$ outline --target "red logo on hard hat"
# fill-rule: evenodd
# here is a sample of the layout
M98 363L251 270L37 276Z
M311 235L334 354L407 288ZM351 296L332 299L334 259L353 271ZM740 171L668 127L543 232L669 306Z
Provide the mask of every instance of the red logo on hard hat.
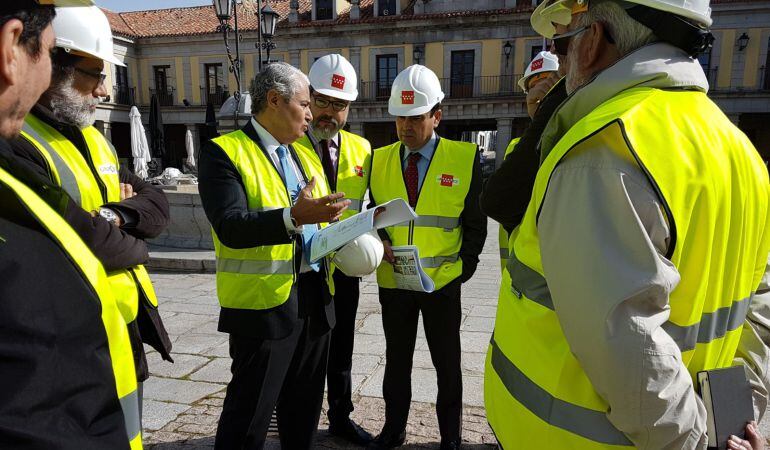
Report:
M403 91L401 92L401 96L402 104L414 104L414 98L415 96L414 91L410 90L408 91Z
M454 176L450 174L442 174L440 183L442 187L443 186L452 187L454 184Z
M364 170L362 166L355 166L354 169L355 172L358 177L364 177Z
M536 60L531 63L531 70L537 70L542 69L544 62L545 61L541 58Z
M332 87L339 89L344 89L345 81L345 77L341 75L335 74L333 74L331 83Z

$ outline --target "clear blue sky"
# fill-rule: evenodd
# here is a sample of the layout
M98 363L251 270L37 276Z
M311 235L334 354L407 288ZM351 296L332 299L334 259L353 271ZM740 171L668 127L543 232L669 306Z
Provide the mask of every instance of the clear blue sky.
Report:
M97 5L116 12L144 10L155 9L163 9L177 7L191 6L212 5L212 0L94 0Z

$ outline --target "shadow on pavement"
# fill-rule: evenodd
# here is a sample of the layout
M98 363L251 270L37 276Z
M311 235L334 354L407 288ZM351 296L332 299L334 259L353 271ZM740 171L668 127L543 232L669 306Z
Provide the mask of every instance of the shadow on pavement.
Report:
M160 443L148 446L149 450L212 450L215 442L213 437L195 439L164 443ZM345 445L343 442L328 438L319 440L315 447L317 449L362 449L362 447L351 445ZM407 444L400 447L398 449L409 450L416 450L439 449L439 442L433 443ZM468 443L464 443L461 449L470 450L491 450L496 448L496 446L487 444ZM280 444L275 440L269 438L264 449L269 450L281 450Z

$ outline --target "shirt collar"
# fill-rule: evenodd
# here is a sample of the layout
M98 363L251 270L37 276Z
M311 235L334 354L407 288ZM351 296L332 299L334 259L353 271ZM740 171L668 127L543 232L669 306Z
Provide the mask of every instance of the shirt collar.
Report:
M273 137L256 119L252 117L251 121L254 128L258 136L260 141L264 147L267 152L272 155L276 153L276 149L281 145L278 140Z
M418 152L424 158L429 162L434 154L437 136L435 132L433 132L432 136L426 144L421 148L416 150L412 150L405 146L406 150L403 155L403 161L406 160L410 153L414 152Z

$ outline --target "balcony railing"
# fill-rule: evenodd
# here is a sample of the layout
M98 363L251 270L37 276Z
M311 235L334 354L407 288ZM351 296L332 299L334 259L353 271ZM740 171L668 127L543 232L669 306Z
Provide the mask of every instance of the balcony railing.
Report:
M770 69L764 66L757 69L757 75L753 84L748 86L744 84L744 80L743 75L738 79L732 77L732 73L727 85L720 85L718 75L719 71L719 67L714 67L704 71L706 75L709 85L709 91L714 93L735 92L751 93L752 92L770 92Z
M230 95L228 91L224 90L220 87L208 89L205 87L201 87L201 105L206 106L210 103L216 107L220 107L227 99Z
M115 104L126 105L130 106L135 104L135 88L121 85L117 85L113 87L113 93L114 97L113 101Z
M158 100L160 106L172 106L174 102L173 96L174 88L172 87L168 87L165 89L149 89L150 93L150 98L153 95L157 95Z
M446 98L451 99L474 98L487 98L525 95L516 83L522 75L503 75L501 76L484 76L469 78L441 78L440 82ZM359 99L371 101L387 101L390 96L391 83L386 82L372 81L370 82L362 82L359 91Z

